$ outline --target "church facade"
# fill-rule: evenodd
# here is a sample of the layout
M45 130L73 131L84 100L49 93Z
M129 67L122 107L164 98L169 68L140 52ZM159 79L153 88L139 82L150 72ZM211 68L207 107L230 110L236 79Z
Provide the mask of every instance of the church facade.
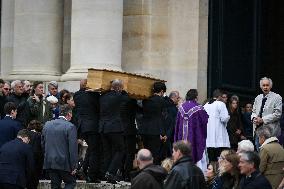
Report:
M208 18L208 0L72 0L2 0L1 7L1 77L6 80L22 79L47 81L54 80L64 83L69 83L69 87L74 89L74 85L70 84L86 77L88 68L119 70L159 78L167 81L168 90L179 90L183 97L189 88L198 88L200 100L204 100L207 96Z

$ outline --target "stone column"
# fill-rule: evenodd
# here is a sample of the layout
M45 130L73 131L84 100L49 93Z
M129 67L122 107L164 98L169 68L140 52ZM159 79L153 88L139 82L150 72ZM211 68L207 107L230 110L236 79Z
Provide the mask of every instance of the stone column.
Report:
M122 62L122 68L126 71L152 76L167 80L168 91L175 90L179 90L183 98L189 88L197 88L199 92L199 98L202 102L206 97L207 89L207 61L208 7L208 0L171 0L167 1L161 0L124 0L124 7L123 43Z
M66 74L61 77L61 80L78 80L86 77L88 68L93 68L117 70L121 70L121 59L122 37L123 2L123 0L72 0L71 19L71 54L70 67Z
M63 1L53 0L2 0L2 30L1 55L1 71L5 79L18 79L41 80L47 81L50 80L59 80L61 73L62 47L63 10Z

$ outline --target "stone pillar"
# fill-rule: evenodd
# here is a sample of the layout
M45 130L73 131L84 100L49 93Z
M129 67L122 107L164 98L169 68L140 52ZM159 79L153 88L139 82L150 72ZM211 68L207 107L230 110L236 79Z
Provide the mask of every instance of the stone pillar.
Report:
M175 90L179 90L183 98L189 88L197 88L199 92L199 98L201 102L206 98L207 88L207 55L208 13L208 0L171 0L167 1L161 0L124 0L124 7L123 43L122 64L122 68L126 71L152 76L167 80L168 91Z
M46 81L51 80L59 80L61 73L62 47L63 9L63 1L53 0L2 0L2 27L1 58L1 70L4 78L12 80L17 79L42 80Z
M61 80L78 80L86 77L88 68L93 68L117 70L121 70L121 59L122 37L123 2L123 0L72 0L71 25L71 54L70 67L66 74L61 77Z

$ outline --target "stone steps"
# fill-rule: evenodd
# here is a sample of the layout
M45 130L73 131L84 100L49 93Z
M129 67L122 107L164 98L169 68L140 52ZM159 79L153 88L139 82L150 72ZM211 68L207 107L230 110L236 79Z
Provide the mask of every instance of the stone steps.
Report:
M101 183L87 183L84 181L79 181L78 179L75 189L130 189L130 183L126 182L118 182L118 184L114 184L106 183L106 181L102 181ZM40 182L38 186L38 189L51 189L50 180L40 180ZM62 184L62 188L64 186L63 182Z

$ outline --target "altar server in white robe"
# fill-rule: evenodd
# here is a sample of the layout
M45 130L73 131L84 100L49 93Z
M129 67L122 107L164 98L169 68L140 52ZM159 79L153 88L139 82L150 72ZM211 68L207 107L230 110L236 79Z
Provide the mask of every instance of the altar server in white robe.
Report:
M208 155L208 157L210 162L214 161L218 161L218 157L219 157L222 150L228 148L230 148L230 143L228 133L226 127L230 117L227 109L225 104L221 99L222 92L218 89L216 89L213 93L213 99L204 105L204 108L209 116L208 122L207 125L207 135L206 144Z

